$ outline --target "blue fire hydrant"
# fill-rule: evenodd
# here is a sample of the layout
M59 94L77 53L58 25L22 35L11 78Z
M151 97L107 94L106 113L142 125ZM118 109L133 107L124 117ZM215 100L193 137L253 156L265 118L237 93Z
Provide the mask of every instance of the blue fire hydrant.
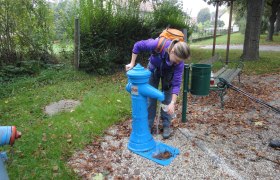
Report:
M6 145L10 145L12 146L14 144L15 140L21 137L21 132L17 131L15 126L0 126L0 146ZM5 152L0 152L0 179L3 180L9 180L8 175L4 165L3 161L7 159L7 156Z
M10 145L12 146L14 144L15 140L21 137L21 132L17 131L16 127L14 126L0 126L0 146L6 145Z
M160 101L164 101L164 94L160 91L148 84L149 79L151 75L151 72L143 67L139 63L132 69L127 72L128 79L128 83L125 89L131 94L132 104L132 130L129 141L128 145L128 149L138 154L156 162L162 165L168 165L175 156L179 154L179 150L175 148L166 145L162 143L156 142L153 138L149 129L148 121L147 100L148 97L157 99ZM159 151L167 151L172 154L171 158L167 160L162 160L154 158L154 155Z

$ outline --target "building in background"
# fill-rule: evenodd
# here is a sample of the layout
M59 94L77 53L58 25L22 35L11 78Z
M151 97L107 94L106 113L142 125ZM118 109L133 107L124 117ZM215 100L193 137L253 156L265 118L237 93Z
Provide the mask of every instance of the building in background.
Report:
M154 11L153 4L152 2L148 1L144 2L146 3L142 2L141 1L140 7L140 11L146 13L144 12L150 13Z

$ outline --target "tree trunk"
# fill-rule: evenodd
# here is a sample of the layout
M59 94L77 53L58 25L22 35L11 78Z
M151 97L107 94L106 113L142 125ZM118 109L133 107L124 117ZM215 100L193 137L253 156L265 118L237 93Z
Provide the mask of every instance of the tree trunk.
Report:
M278 34L280 30L280 5L278 8L276 21L275 32L274 34Z
M269 19L270 24L269 25L269 30L268 35L266 40L269 41L273 41L274 28L274 24L276 20L277 14L276 14L278 10L280 2L280 0L274 0L272 1L271 10L271 15Z
M259 58L259 43L261 27L261 19L263 11L264 1L265 0L257 0L251 1L253 0L247 0L247 21L246 25L245 36L243 52L241 58L245 60L258 60Z

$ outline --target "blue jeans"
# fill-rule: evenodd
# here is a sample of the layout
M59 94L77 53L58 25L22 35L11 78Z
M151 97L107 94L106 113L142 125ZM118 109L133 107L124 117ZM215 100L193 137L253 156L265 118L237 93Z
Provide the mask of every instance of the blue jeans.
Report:
M151 129L154 123L154 120L156 115L157 105L157 99L152 98L148 98L148 116L149 128ZM162 81L164 80L160 77L160 76L158 72L155 70L156 71L151 71L151 75L149 80L149 84L158 90L159 83L160 79L163 87L163 83L167 83ZM163 121L163 127L170 127L171 117L168 113L163 111L161 107L160 111L161 117ZM165 96L165 98L163 102L161 103L168 105L169 105L172 99L172 87L168 88L170 89L166 89L162 90ZM167 75L169 74L165 74L163 75Z

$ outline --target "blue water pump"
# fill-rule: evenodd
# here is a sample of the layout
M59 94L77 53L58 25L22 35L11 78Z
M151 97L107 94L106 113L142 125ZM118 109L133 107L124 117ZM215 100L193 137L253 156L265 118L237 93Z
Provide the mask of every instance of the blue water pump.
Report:
M154 161L162 165L166 165L170 164L172 160L179 154L179 150L159 142L155 141L152 136L149 129L148 122L147 99L148 97L157 99L160 101L164 101L164 94L155 88L148 84L149 79L151 72L143 67L138 63L133 69L127 72L128 79L128 83L125 89L131 94L132 104L132 130L129 141L128 145L128 149L137 154ZM168 159L159 159L155 158L156 153L166 152L167 150L172 156Z

